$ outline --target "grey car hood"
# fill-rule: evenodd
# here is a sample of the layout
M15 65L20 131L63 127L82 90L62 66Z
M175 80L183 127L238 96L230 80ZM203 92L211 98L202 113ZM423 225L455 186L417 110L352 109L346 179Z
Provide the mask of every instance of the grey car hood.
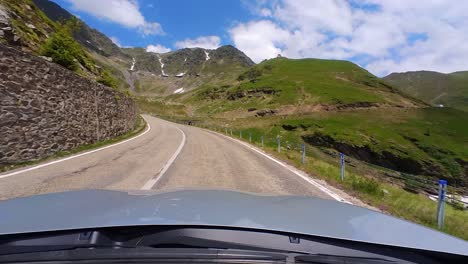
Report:
M4 234L103 227L151 225L195 225L225 227L237 227L279 231L366 242L466 255L468 254L468 242L419 225L370 210L334 201L308 197L284 196L260 196L228 191L180 191L165 193L132 193L113 191L87 190L48 194L16 199L0 202L0 234Z

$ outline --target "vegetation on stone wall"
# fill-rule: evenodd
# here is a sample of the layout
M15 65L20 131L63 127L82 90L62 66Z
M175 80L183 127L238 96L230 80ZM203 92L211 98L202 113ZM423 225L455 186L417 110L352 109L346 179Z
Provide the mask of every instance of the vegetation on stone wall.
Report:
M94 72L95 68L90 57L85 52L78 42L73 39L72 34L76 24L76 19L73 19L58 27L58 30L50 36L50 37L41 48L39 52L42 55L52 58L53 62L57 63L71 70L76 71L80 70L79 64L81 64L87 69L92 72Z

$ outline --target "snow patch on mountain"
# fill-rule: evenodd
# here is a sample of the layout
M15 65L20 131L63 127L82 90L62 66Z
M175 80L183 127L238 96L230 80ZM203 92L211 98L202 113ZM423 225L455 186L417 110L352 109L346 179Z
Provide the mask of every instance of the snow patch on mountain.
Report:
M178 89L173 92L175 94L180 94L186 91L185 90L182 86L181 88Z
M206 50L204 50L205 56L205 60L208 61L210 59L209 54Z
M130 68L130 71L133 71L135 66L136 62L135 58L132 58L132 64Z
M162 59L159 54L157 55L161 68L161 76L164 77L168 77L168 76L164 71L164 62L163 64Z

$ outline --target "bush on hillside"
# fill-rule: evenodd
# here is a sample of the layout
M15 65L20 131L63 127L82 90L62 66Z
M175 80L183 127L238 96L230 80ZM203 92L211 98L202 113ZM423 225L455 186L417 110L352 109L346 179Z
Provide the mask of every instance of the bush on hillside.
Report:
M113 88L117 88L117 84L115 80L110 74L107 70L103 70L99 79L97 79L97 83L98 82L102 84Z
M51 57L54 62L74 71L77 71L79 67L78 60L76 59L82 51L80 46L71 36L65 29L61 29L53 34L46 42L40 50L40 54L44 56Z
M80 64L91 72L96 73L93 60L89 57L78 42L76 42L72 35L73 32L79 29L79 22L75 17L59 27L57 31L44 43L40 50L40 54L44 56L51 57L54 62L74 71L78 71Z

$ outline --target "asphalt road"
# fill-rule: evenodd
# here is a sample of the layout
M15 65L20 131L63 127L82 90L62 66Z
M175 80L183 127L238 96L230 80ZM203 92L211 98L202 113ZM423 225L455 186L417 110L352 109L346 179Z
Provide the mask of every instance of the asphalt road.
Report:
M288 194L314 196L331 199L329 195L301 178L286 168L245 146L221 135L194 127L175 124L150 116L144 116L151 127L145 134L122 144L43 167L27 171L23 168L19 169L17 174L8 176L12 171L0 174L0 200L45 193L71 190L88 189L136 190L142 189L172 190L185 188L234 190L265 194Z

